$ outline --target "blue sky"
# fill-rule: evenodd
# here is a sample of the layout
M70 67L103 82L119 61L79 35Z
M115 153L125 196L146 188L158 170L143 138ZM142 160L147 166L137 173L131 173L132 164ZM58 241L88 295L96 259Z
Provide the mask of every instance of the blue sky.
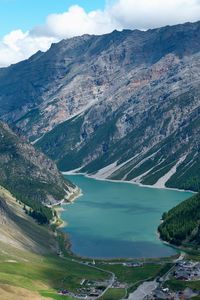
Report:
M43 51L47 51L52 44L68 38L85 34L103 34L111 32L116 29L118 30L127 29L138 29L142 30L187 22L200 20L200 0L102 0L0 0L0 68L22 60L28 58L39 50Z
M105 0L0 0L0 37L15 29L21 29L25 31L41 23L44 23L46 16L52 13L61 13L65 11L72 5L77 4L83 7L87 12L92 10L104 8L105 4Z

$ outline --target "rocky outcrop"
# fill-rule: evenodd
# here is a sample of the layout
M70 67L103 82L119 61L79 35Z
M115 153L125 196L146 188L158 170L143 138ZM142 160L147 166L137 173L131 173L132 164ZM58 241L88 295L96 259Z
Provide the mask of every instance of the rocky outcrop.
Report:
M59 172L55 164L43 154L41 153L23 139L19 138L16 134L13 133L7 125L1 122L0 127L0 185L7 189L21 201L25 203L34 209L41 211L41 204L53 204L67 196L74 187L71 183L65 180Z

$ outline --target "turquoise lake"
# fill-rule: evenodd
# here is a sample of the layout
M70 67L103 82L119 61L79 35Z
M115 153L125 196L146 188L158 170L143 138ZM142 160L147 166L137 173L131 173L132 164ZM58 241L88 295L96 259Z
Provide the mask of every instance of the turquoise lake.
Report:
M164 244L160 241L157 234L157 230L162 214L190 196L191 192L181 192L173 190L169 190L149 188L127 183L122 183L103 181L87 178L81 175L71 175L66 177L81 188L83 195L70 205L65 205L65 209L61 215L62 219L67 222L67 226L63 230L69 234L71 243L71 249L75 254L86 257L95 258L151 258L169 256L175 254L175 250L171 247Z

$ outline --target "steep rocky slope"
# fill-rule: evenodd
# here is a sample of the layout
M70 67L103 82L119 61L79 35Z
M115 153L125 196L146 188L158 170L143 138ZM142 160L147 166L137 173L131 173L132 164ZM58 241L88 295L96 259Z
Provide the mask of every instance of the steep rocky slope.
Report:
M200 188L199 154L200 140L200 87L200 22L197 22L151 30L145 32L126 30L101 36L91 36L87 35L66 40L54 45L45 53L39 52L28 60L4 69L0 69L0 117L22 130L24 134L49 156L55 160L61 170L76 169L103 177L133 181L162 187L166 186L197 190Z
M19 200L30 206L34 210L44 215L50 220L52 212L44 206L47 204L53 204L70 194L74 186L69 182L65 181L64 179L57 169L55 164L43 154L36 150L24 140L19 138L17 135L12 132L6 124L0 122L0 185L7 189Z
M0 187L0 244L2 249L2 243L5 245L9 245L9 247L13 247L15 249L26 250L34 253L47 254L54 253L58 251L58 246L55 237L52 232L48 231L47 228L41 226L36 223L31 217L27 215L23 209L23 206L19 204L13 196L6 190Z

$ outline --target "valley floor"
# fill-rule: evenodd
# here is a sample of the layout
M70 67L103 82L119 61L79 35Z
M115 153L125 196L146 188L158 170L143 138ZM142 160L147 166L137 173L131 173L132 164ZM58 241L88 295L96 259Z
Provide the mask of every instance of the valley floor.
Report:
M48 227L38 225L33 219L26 214L22 204L17 201L10 193L3 189L0 189L0 197L4 199L7 205L1 213L0 240L0 290L1 300L24 300L31 299L35 300L56 299L56 300L63 299L69 300L76 299L85 299L85 295L88 294L87 299L114 300L118 300L127 298L129 294L133 293L140 285L147 281L162 277L174 265L173 258L145 260L145 262L137 259L134 263L129 260L97 260L94 265L93 260L76 257L70 254L65 248L66 244L62 234L59 231L51 232ZM174 290L174 286L182 288L193 285L182 282L176 282L170 279L165 284ZM196 281L194 287L198 286L198 281Z

